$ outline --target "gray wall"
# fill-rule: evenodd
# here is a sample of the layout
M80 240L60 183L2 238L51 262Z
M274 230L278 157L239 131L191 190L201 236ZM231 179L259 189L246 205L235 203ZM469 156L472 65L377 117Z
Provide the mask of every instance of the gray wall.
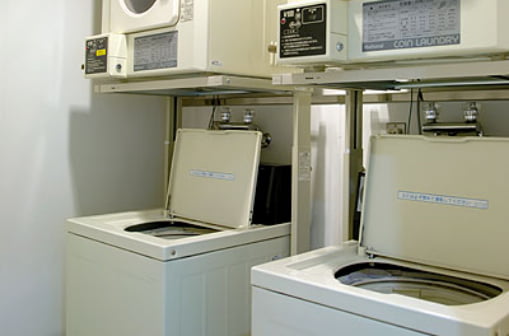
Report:
M164 102L160 99L131 96L100 96L93 94L90 81L83 79L80 69L83 51L83 39L98 29L94 22L100 2L90 0L76 1L56 0L52 2L4 0L0 12L0 44L2 48L0 55L0 205L2 216L0 222L0 334L8 336L50 336L63 335L64 241L64 224L67 217L134 209L155 207L162 204Z

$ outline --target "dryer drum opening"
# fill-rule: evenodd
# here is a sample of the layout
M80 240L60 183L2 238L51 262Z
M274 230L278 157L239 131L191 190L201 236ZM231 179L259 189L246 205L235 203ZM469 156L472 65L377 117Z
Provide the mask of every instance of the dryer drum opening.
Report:
M382 263L360 263L345 267L337 271L335 276L341 283L385 294L399 294L446 305L459 305L470 304L484 301L495 297L502 293L501 289L492 285L466 279L394 265Z

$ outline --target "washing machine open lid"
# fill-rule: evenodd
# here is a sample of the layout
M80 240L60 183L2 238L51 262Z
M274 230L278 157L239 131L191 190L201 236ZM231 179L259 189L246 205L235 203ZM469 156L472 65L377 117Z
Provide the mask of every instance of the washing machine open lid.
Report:
M213 131L193 129L179 129L177 133L168 190L168 209L170 216L229 228L247 227L251 223L255 189L260 156L262 133L255 131Z
M507 176L509 169L509 139L495 138L465 138L402 136L378 136L371 139L369 160L365 190L360 244L368 253L457 270L492 276L509 280L509 264L505 258L509 253L509 180Z

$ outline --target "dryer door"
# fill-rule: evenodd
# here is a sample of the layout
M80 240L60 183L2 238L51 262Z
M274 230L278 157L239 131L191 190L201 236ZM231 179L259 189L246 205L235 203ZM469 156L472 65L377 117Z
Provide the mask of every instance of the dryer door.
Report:
M172 26L176 24L179 18L180 0L110 0L110 32L119 33L124 33L141 31L158 28Z

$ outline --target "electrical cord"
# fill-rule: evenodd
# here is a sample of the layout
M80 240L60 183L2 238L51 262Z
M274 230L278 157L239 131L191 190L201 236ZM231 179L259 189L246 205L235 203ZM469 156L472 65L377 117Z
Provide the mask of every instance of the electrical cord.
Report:
M210 130L213 129L214 124L215 114L217 108L220 104L220 101L218 97L217 96L213 98L213 103L212 101L213 107L212 112L209 119L208 129Z
M417 107L416 105L417 113L418 128L418 132L421 136L422 132L421 115L421 104L424 100L423 98L423 94L421 89L418 89L417 98Z
M410 134L411 125L413 110L413 99L414 93L413 89L414 88L410 89L410 107L409 112L407 125L408 125L406 133L407 135Z

